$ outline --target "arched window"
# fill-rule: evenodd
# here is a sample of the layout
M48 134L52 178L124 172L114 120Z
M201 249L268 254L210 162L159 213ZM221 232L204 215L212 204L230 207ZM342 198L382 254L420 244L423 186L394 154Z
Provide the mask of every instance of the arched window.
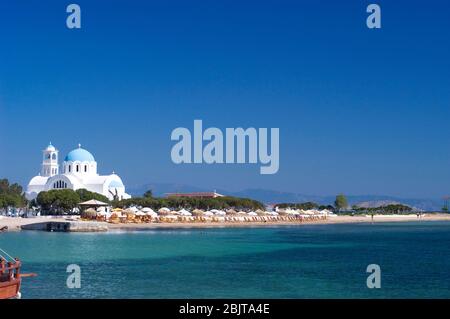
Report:
M53 184L53 188L58 189L66 189L68 185L66 184L68 183L61 180L60 180L58 181Z
M87 172L88 170L88 165L85 165L84 168L84 172Z
M71 165L69 165L68 167L68 171L70 174L71 170Z
M76 172L79 172L79 165L77 163L76 168Z
M56 153L53 153L52 155L52 159L55 160L56 160Z

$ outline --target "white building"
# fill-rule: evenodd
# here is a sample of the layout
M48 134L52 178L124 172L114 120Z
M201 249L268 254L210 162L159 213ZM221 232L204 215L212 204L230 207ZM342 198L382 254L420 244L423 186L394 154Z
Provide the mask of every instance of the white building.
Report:
M78 148L73 150L67 154L62 165L61 170L58 161L58 150L50 143L48 147L43 150L43 160L40 174L32 178L27 187L26 196L29 200L36 198L39 192L55 189L73 189L71 190L84 189L101 194L112 200L115 196L118 199L126 199L132 197L125 192L125 187L120 177L115 174L101 176L97 172L97 163L92 154L78 145Z

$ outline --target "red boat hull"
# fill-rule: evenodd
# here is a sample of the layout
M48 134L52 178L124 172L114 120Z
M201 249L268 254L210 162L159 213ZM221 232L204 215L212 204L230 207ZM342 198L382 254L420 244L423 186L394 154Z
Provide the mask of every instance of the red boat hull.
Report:
M14 260L14 262L6 262L6 260L1 257L0 264L0 299L19 298L20 294L21 278L20 270L21 266L21 262L17 259Z
M20 277L19 279L15 279L10 281L0 282L0 299L6 299L17 298L20 290L21 281Z

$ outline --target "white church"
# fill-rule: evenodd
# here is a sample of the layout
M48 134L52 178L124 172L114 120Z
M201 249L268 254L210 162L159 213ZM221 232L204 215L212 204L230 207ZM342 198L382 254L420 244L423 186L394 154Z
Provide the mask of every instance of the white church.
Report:
M43 160L40 174L32 178L27 187L26 198L30 200L35 199L40 192L55 189L73 189L71 190L84 189L101 194L112 200L115 198L119 199L129 199L131 196L125 192L125 187L120 177L114 173L110 175L99 175L97 172L97 163L91 153L78 145L78 148L73 150L67 154L62 165L62 173L60 173L60 167L58 161L58 150L50 143L47 148L43 150Z

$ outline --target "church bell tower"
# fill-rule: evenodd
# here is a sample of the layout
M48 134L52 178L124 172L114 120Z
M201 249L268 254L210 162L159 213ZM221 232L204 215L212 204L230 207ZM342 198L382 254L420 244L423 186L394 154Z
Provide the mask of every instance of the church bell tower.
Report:
M41 171L41 176L47 177L51 177L59 174L58 155L58 150L50 143L47 148L43 150L43 159Z

